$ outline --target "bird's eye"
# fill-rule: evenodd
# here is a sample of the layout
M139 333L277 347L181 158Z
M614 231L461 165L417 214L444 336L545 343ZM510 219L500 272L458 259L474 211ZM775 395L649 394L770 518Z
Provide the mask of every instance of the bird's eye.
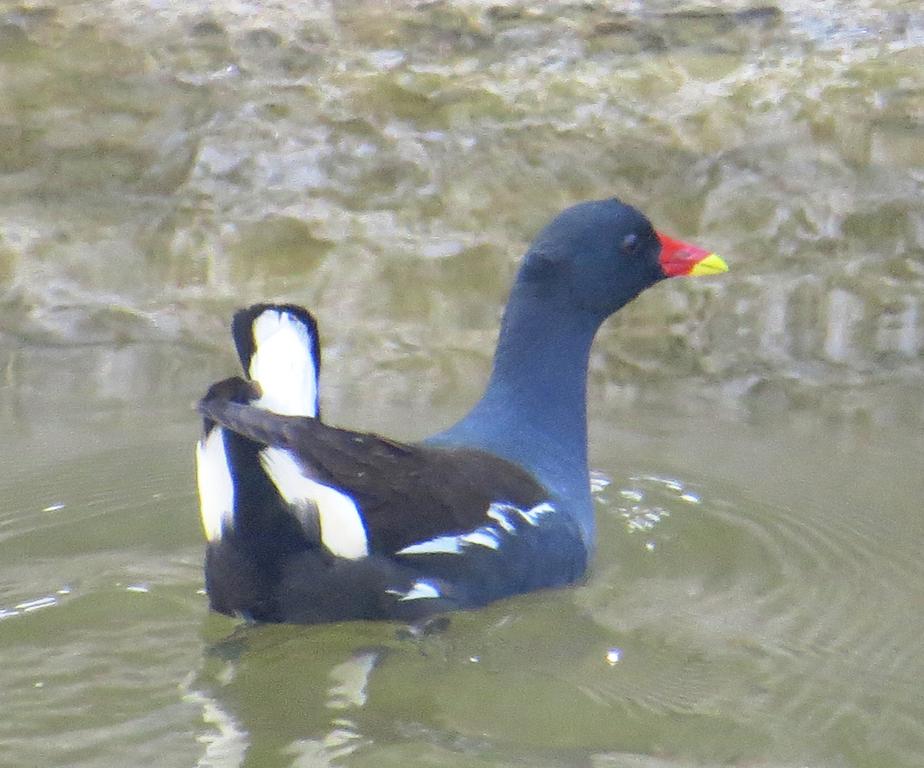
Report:
M632 233L627 235L623 240L621 244L621 250L624 255L631 255L635 251L638 245L639 239L636 234Z

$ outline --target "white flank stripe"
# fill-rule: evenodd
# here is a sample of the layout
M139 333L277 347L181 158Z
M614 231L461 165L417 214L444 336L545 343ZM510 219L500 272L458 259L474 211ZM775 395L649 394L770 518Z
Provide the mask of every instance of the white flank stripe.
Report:
M519 515L528 523L533 526L539 525L539 518L554 511L554 507L546 501L535 506L529 510L522 510L518 508L514 508Z
M200 504L200 517L206 537L209 542L220 541L224 527L233 527L234 487L225 449L223 429L217 426L198 442L196 451L197 469L197 481Z
M317 412L317 367L312 355L312 340L308 328L297 318L287 313L276 310L266 310L253 322L254 353L250 362L249 377L260 385L263 394L253 405L281 415L315 417Z
M463 554L466 547L474 545L498 551L506 536L514 536L518 533L516 525L508 516L517 516L531 526L538 526L540 518L554 511L554 507L548 502L541 503L528 510L524 510L513 505L499 502L495 502L490 505L486 515L497 525L485 525L463 534L442 536L409 545L395 552L396 555L440 554Z
M428 599L439 598L441 595L438 589L430 583L425 581L418 581L413 584L411 589L398 600L401 601L406 601L418 599Z
M461 554L462 543L459 536L441 536L430 540L410 545L396 552L397 555L418 554L431 554L436 553Z
M491 528L483 527L461 536L461 540L465 543L482 546L490 549L497 550L500 545L498 534Z
M517 509L511 505L492 503L487 512L487 517L495 520L506 533L516 533L515 526L510 522L505 513L514 511Z
M260 455L263 467L285 501L293 506L314 505L318 510L322 543L335 555L349 559L358 559L368 555L368 541L361 514L352 499L344 493L305 477L298 463L290 453L280 448L266 448Z

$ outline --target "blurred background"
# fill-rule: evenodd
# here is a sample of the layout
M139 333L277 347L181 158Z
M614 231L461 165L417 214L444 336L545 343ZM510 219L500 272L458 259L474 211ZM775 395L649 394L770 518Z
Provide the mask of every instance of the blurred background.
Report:
M0 608L1 765L237 765L824 766L917 766L924 763L924 565L924 478L924 11L912 1L584 2L149 0L0 0ZM441 636L407 639L394 626L244 627L206 612L192 456L199 423L192 406L210 382L237 372L227 326L233 309L256 300L296 300L316 312L324 345L322 402L328 421L414 440L450 423L478 397L489 369L499 317L519 256L544 222L572 202L614 195L644 210L659 229L723 254L732 270L719 278L662 283L607 322L594 347L590 386L591 453L600 522L598 562L585 585L456 616Z

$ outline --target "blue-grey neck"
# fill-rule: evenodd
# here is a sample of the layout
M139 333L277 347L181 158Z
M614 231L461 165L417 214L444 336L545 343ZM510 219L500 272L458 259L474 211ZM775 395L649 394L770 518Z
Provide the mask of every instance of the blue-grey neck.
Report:
M444 445L464 445L484 449L523 466L548 488L554 498L568 501L563 510L579 522L587 548L593 548L594 518L589 486L587 459L586 391L589 351L601 319L538 294L531 283L517 280L504 316L490 379L484 394L468 414L453 426L431 438L428 442Z

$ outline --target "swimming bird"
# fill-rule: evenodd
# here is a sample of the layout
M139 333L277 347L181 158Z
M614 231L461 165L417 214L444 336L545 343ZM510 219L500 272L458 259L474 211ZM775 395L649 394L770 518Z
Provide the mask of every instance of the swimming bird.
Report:
M724 273L728 267L719 256L660 234L640 211L613 198L576 204L556 216L535 238L520 265L503 317L490 377L483 395L459 422L420 442L399 442L373 434L340 429L321 420L319 410L320 345L316 321L306 309L288 304L257 304L235 314L231 331L245 375L215 383L197 406L205 423L196 451L201 517L207 541L205 575L211 608L255 621L310 623L363 619L414 622L448 610L473 608L519 593L571 584L583 578L595 548L595 528L587 462L586 389L589 352L599 326L643 290L668 277Z

